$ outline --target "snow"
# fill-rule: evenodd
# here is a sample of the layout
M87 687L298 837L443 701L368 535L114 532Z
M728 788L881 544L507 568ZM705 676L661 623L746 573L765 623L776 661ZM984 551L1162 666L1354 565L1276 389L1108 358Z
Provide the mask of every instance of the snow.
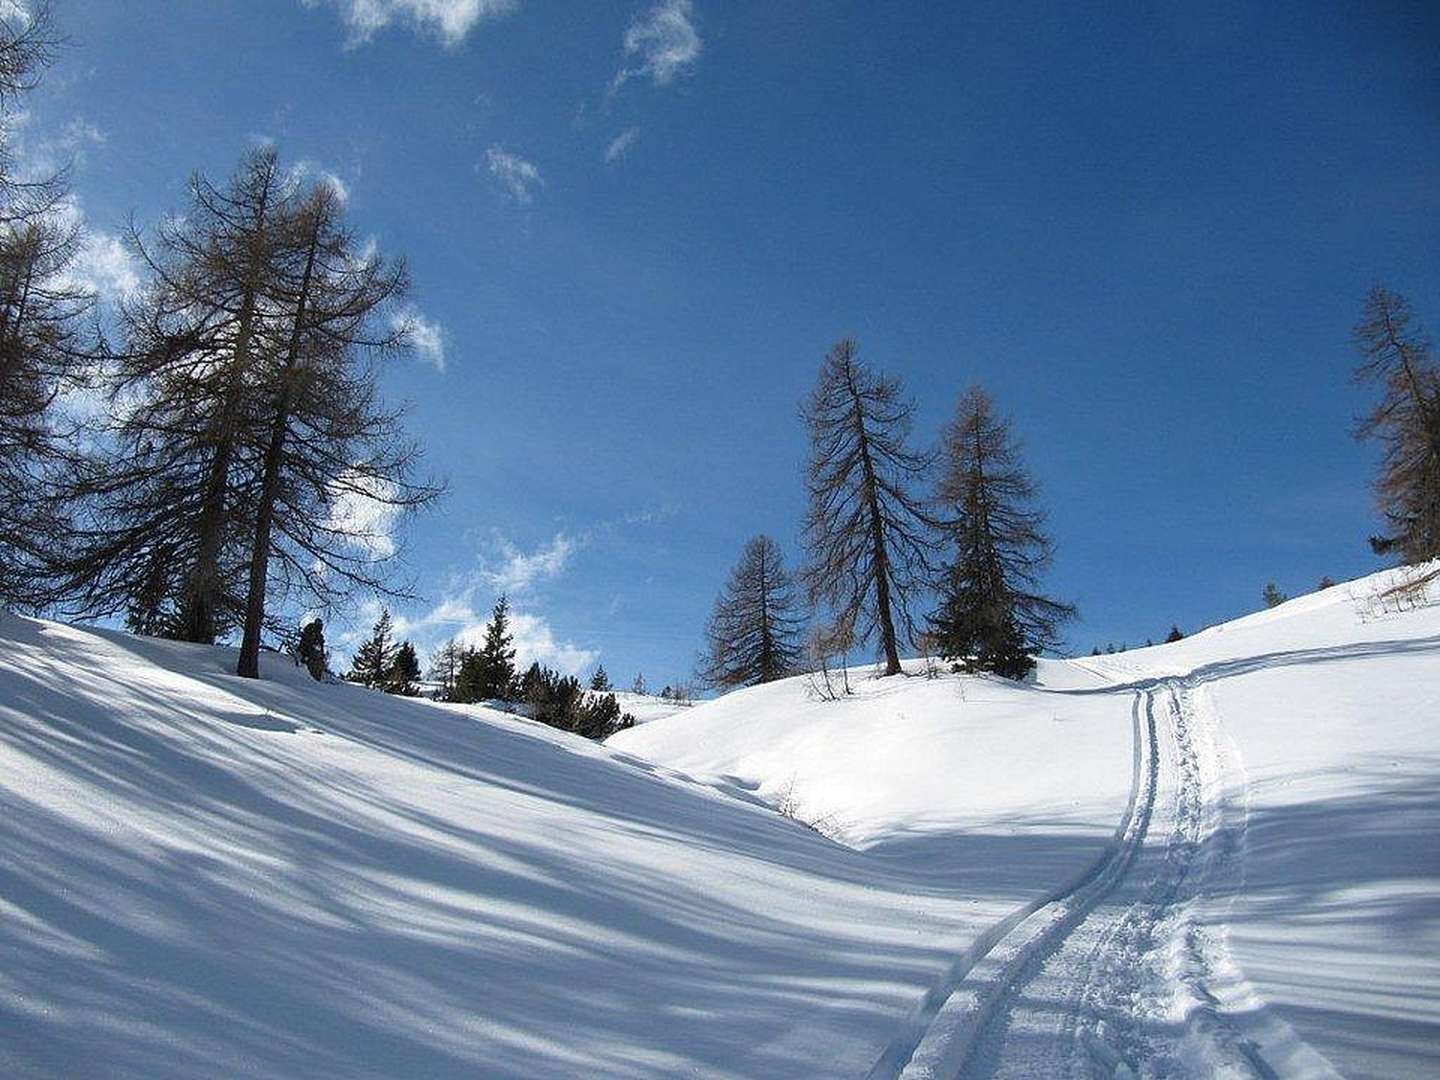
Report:
M1390 573L1324 591L1158 648L1041 664L1033 683L851 671L854 696L824 701L804 677L741 691L657 717L599 746L484 707L440 705L318 683L272 654L260 683L231 676L234 653L0 614L0 1075L9 1076L950 1076L1086 1074L1427 1076L1440 1074L1440 748L1440 603L1382 603Z

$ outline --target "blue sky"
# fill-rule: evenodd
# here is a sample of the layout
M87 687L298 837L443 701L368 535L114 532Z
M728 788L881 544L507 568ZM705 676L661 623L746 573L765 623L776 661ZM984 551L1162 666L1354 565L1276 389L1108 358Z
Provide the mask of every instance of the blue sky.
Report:
M1376 527L1369 486L1376 455L1348 434L1369 396L1350 382L1349 332L1369 285L1385 280L1440 330L1440 11L1417 4L1094 5L601 2L519 0L55 0L57 22L72 41L31 101L22 139L30 154L74 158L77 198L98 238L90 259L96 279L123 287L127 266L106 238L182 205L191 169L222 177L258 138L342 182L356 228L411 263L415 310L430 346L387 377L451 496L408 529L406 568L423 597L397 609L422 648L484 616L498 588L510 588L527 653L576 669L597 658L625 682L642 669L653 686L687 676L715 593L749 535L769 531L797 562L805 440L797 409L829 344L852 334L869 361L902 377L917 402L917 437L933 440L966 384L981 380L1013 418L1041 487L1057 549L1050 585L1082 610L1069 636L1076 650L1192 628L1254 609L1267 579L1293 592L1379 567L1363 541Z

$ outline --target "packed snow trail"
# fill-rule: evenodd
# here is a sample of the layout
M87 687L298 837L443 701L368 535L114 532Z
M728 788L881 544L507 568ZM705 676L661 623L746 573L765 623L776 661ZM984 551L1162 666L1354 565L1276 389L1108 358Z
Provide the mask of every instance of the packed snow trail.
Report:
M1271 1077L1279 1075L1337 1076L1330 1064L1263 1008L1227 951L1224 928L1199 917L1208 884L1238 873L1245 821L1226 809L1224 772L1241 766L1208 712L1196 708L1196 697L1205 691L1186 680L1166 679L1143 691L1146 770L1124 841L1087 879L1023 922L993 947L942 1010L954 1014L948 1029L943 1019L928 1031L901 1075L908 1078L1145 1077Z

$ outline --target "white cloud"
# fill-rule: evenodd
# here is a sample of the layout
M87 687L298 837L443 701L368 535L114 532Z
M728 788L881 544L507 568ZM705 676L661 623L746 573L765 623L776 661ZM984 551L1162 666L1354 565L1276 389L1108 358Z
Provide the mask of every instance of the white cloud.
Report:
M313 177L329 186L342 205L348 204L350 197L349 187L341 177L307 158L296 163L289 173L292 183L303 184Z
M66 275L69 280L93 293L103 301L113 302L138 291L140 284L137 261L118 236L99 230L91 230L84 238L82 245Z
M511 614L511 625L517 657L517 667L525 667L535 661L557 669L565 674L576 675L592 666L598 658L599 651L578 647L569 642L557 641L547 621L540 616L518 611Z
M411 345L420 357L441 372L445 371L445 336L442 326L436 321L428 319L416 308L409 306L395 313L392 319L392 327L397 330L404 330L408 335Z
M505 538L499 538L496 543L502 559L500 566L493 568L488 567L482 571L486 580L499 592L512 593L523 591L538 581L554 578L564 571L573 555L584 546L585 540L571 537L562 532L557 534L549 543L530 553L525 553Z
M390 501L395 493L393 485L377 478L365 478L352 473L343 476L333 498L326 527L347 534L353 546L367 554L371 559L381 560L393 557L396 553L395 529L402 509Z
M491 145L487 151L486 158L488 170L518 203L527 204L531 202L533 189L544 184L538 169L534 164L515 154L506 151L497 145Z
M663 86L690 70L697 61L702 49L702 42L694 23L694 12L691 0L662 0L634 19L624 35L624 60L611 85L611 92L615 91L632 78L649 78L654 85Z
M394 22L407 24L418 32L435 35L447 47L458 46L479 22L509 13L517 6L517 0L328 0L339 12L348 30L348 46L361 45ZM303 0L306 6L313 7L321 0Z
M613 163L623 157L638 138L640 128L632 126L619 134L608 144L604 154L604 159L607 163Z
M476 585L472 583L455 593L442 598L433 608L417 617L396 616L393 621L394 634L415 644L422 661L442 643L454 637L462 645L477 647L483 643L485 628L491 616L491 605L476 606ZM598 651L559 639L547 619L538 613L517 610L511 607L510 628L516 653L516 665L521 669L537 661L567 674L578 674L590 668L599 657ZM359 624L367 629L379 615L379 604L362 606ZM365 633L359 629L340 635L341 644L357 643Z

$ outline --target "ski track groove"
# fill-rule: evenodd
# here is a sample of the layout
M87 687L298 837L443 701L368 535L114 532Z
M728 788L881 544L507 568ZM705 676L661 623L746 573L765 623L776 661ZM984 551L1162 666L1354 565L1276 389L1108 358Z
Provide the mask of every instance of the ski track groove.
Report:
M1159 677L1114 687L1133 692L1134 773L1128 806L1105 853L1074 881L1018 909L985 932L953 965L869 1072L867 1080L946 1080L1015 1074L1028 1076L1269 1078L1295 1074L1339 1080L1332 1066L1262 1002L1228 952L1226 918L1243 883L1248 799L1242 759L1216 718L1196 702L1213 676ZM1038 1041L1044 1064L1006 1053L1016 1010L1031 1007L1031 984L1048 985L1054 993L1036 1012L1051 1023ZM1224 905L1211 904L1205 889L1222 880L1231 885ZM1225 778L1239 779L1239 789L1226 790Z

